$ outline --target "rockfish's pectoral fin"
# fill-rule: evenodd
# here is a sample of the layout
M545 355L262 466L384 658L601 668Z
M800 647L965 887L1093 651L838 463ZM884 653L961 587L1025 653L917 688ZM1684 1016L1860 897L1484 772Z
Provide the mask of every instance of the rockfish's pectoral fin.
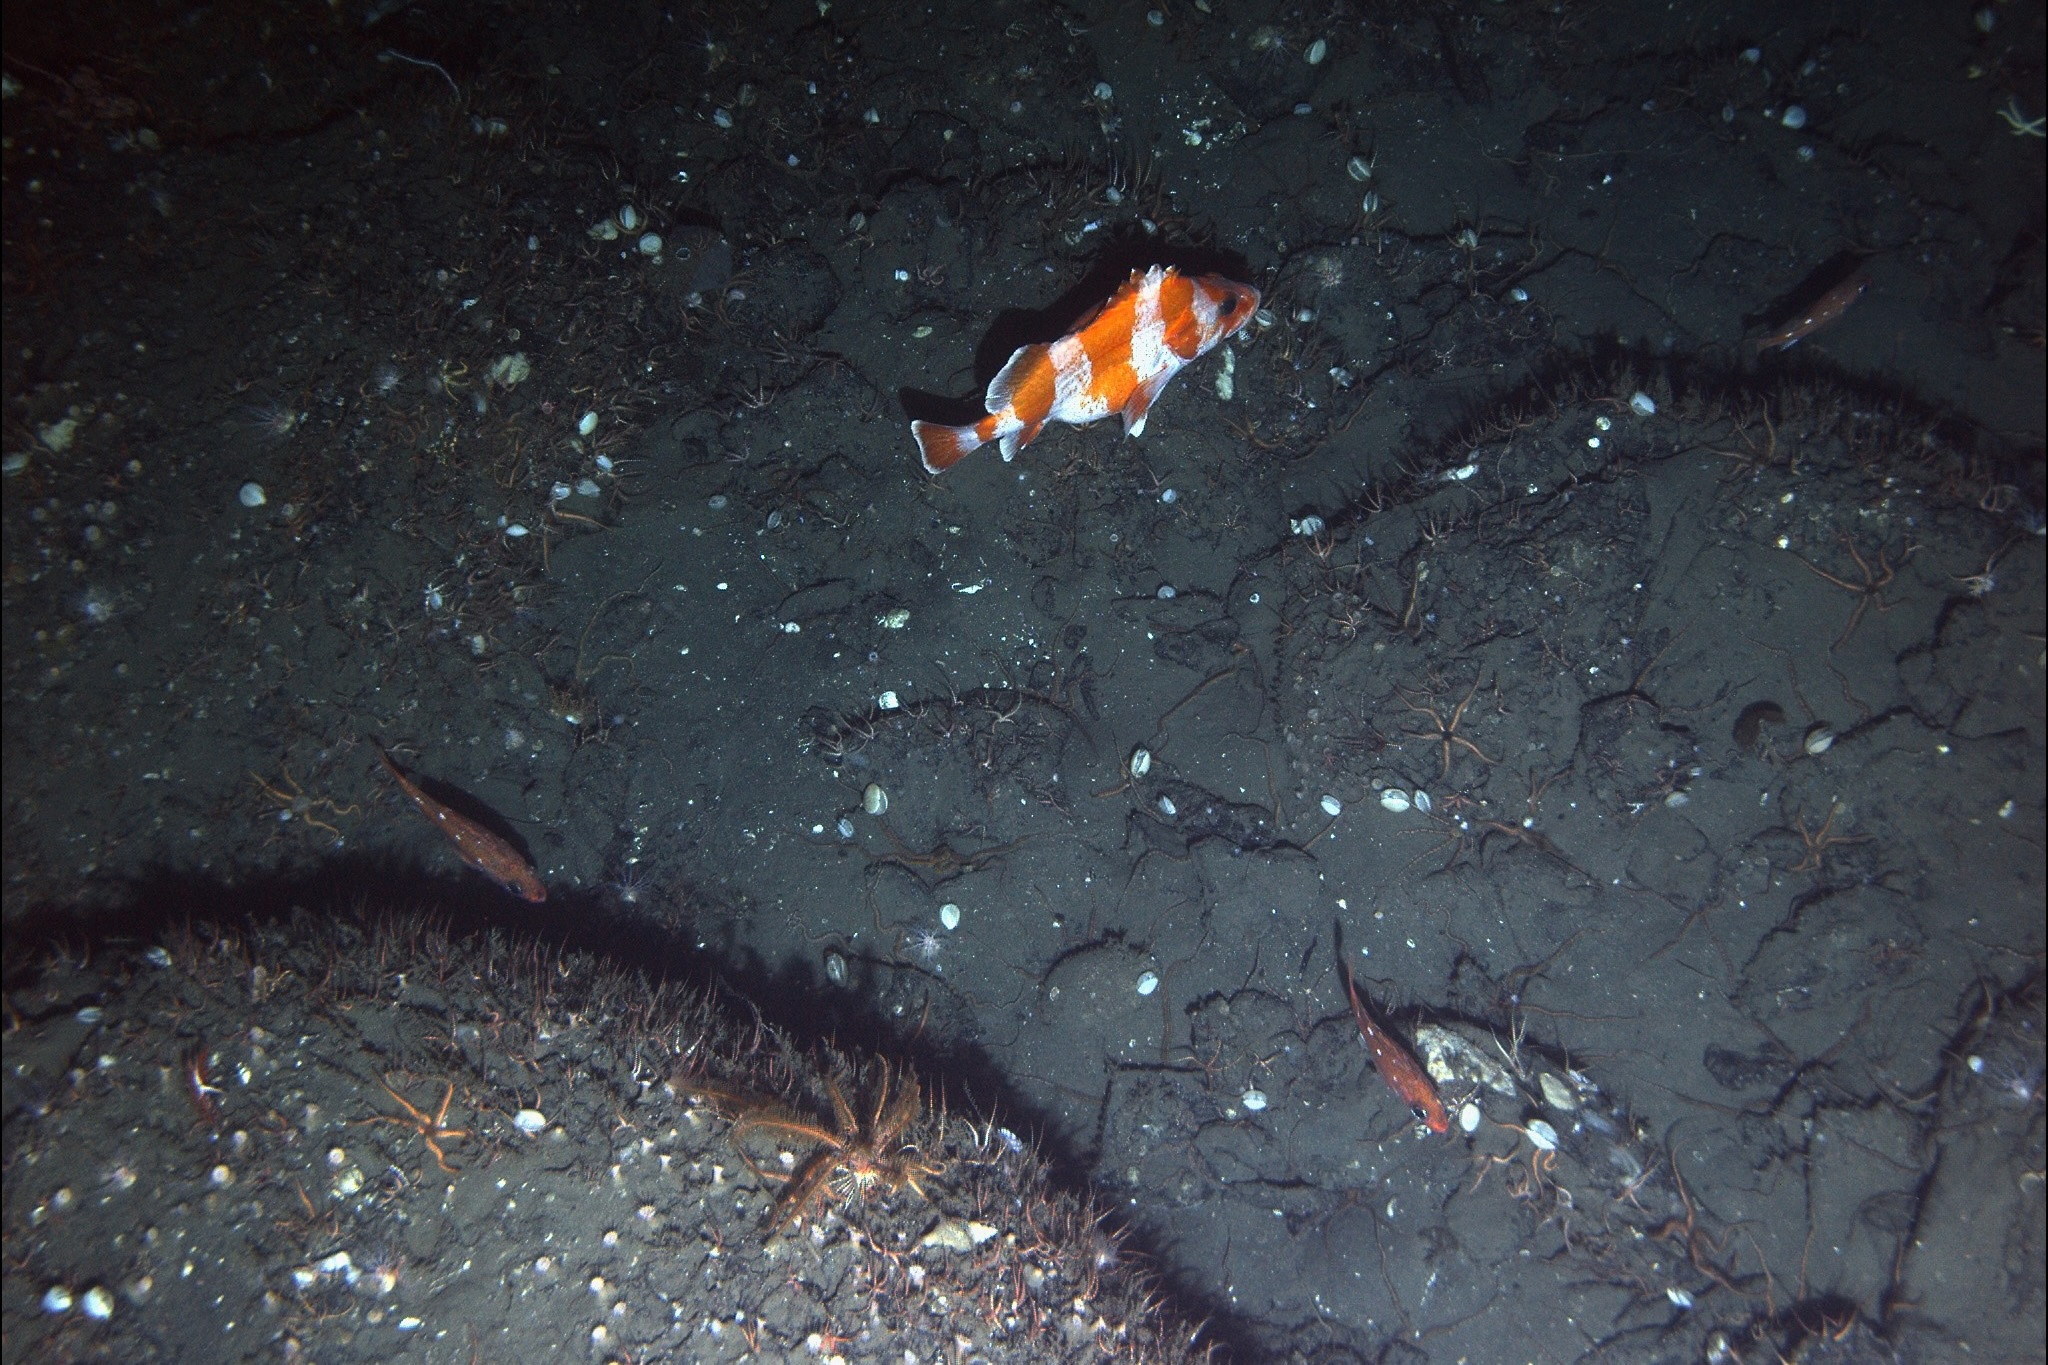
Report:
M1169 368L1137 386L1126 401L1121 411L1126 437L1137 437L1142 435L1150 410L1176 371Z

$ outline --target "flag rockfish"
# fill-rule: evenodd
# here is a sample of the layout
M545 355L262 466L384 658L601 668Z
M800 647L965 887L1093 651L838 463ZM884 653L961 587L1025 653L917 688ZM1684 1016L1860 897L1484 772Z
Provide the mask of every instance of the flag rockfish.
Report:
M1246 325L1260 306L1259 290L1217 275L1186 276L1174 268L1156 266L1132 276L1107 302L1060 340L1019 347L988 386L984 404L988 415L972 425L954 426L914 420L911 427L926 471L937 475L983 444L998 441L1005 462L1036 438L1048 420L1083 425L1120 412L1127 436L1141 435L1149 410L1173 375Z

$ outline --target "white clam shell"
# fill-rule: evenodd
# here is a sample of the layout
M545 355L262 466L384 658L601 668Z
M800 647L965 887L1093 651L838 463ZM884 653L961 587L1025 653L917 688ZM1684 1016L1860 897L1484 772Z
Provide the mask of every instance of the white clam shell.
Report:
M941 906L938 913L940 922L946 930L952 931L957 929L961 921L961 907L955 903L948 902Z
M1390 788L1380 793L1379 802L1388 812L1399 813L1408 811L1413 804L1407 792L1397 788Z
M1324 813L1332 819L1342 814L1343 804L1339 798L1333 795L1325 795L1321 798L1320 806Z
M252 509L259 508L267 504L267 493L260 483L249 481L241 485L237 493L238 502L245 508Z
M1258 1112L1264 1110L1268 1104L1268 1098L1264 1092L1256 1088L1249 1088L1240 1095L1240 1102L1244 1109L1251 1112Z
M1144 778L1149 772L1152 765L1152 755L1149 750L1140 747L1133 750L1129 760L1129 774L1134 778Z
M1137 993L1143 996L1148 996L1155 992L1159 985L1159 978L1156 973L1148 970L1140 975L1135 986Z
M879 783L869 783L863 792L862 807L867 814L878 817L889 809L889 798L885 789Z
M540 1111L529 1108L522 1108L513 1115L513 1125L520 1131L530 1136L536 1135L544 1131L548 1125L548 1120Z

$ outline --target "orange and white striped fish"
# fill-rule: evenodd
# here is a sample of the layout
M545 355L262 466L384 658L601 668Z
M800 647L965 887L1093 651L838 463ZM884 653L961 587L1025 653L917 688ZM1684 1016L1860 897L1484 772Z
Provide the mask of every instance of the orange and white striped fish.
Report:
M1141 435L1151 406L1176 373L1246 325L1260 306L1259 290L1215 274L1187 277L1175 268L1156 266L1133 275L1107 302L1060 340L1019 347L991 382L985 395L986 418L964 427L913 420L912 429L925 470L937 475L983 444L998 441L1005 462L1036 438L1049 420L1083 426L1119 412L1128 437Z

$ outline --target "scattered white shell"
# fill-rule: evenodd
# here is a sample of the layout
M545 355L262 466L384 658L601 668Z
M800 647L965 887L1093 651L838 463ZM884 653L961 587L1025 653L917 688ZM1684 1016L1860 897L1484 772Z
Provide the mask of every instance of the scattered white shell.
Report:
M1802 743L1803 751L1810 756L1818 756L1825 753L1831 748L1837 737L1836 733L1826 724L1816 724L1807 731Z
M1543 1119L1533 1119L1526 1126L1524 1130L1532 1145L1539 1150L1547 1152L1556 1151L1558 1144L1558 1135L1554 1127Z
M1346 167L1347 173L1354 181L1362 183L1369 181L1375 172L1373 162L1361 156L1353 156L1348 161Z
M893 690L886 690L879 695L876 702L878 710L891 711L900 708L901 703L897 693Z
M249 481L239 487L237 497L241 507L252 509L259 508L267 504L267 493L260 483Z
M1098 81L1094 86L1092 91L1094 99L1104 102L1111 101L1113 94L1113 88L1106 82Z
M576 494L585 497L596 497L602 492L600 485L594 480L586 477L578 481L575 487Z
M579 420L577 429L580 436L588 437L594 433L598 425L599 420L598 415L595 411L588 411Z
M876 622L880 627L890 630L901 630L906 628L912 616L909 608L895 607L877 616Z
M104 1287L96 1285L87 1290L80 1300L80 1307L86 1316L97 1321L105 1321L110 1318L115 1306L114 1296Z
M1368 190L1361 199L1361 207L1362 213L1368 216L1378 213L1382 206L1382 198L1376 190Z
M1654 400L1645 393L1638 391L1631 396L1629 403L1631 410L1639 416L1647 417L1655 414L1657 410Z
M1472 478L1478 471L1478 466L1476 462L1470 462L1446 471L1442 477L1444 482L1463 482Z
M840 816L836 822L835 828L840 838L849 840L855 837L856 829L852 821L844 816Z
M1433 801L1427 792L1418 789L1413 795L1413 802L1414 808L1424 814L1430 814L1433 808Z
M641 236L638 241L637 248L642 255L653 257L659 256L663 252L664 242L659 234L649 233Z
M1169 818L1177 817L1177 807L1170 797L1162 794L1158 799L1157 806L1161 814Z
M863 792L862 809L870 815L879 816L885 813L889 807L889 799L886 790L877 783L869 783Z
M507 537L515 539L521 538L529 534L529 530L525 525L518 523L512 523L505 528L505 533Z
M1134 749L1130 757L1128 767L1130 775L1134 778L1144 778L1151 769L1153 756L1147 748L1139 747Z
M1694 1298L1687 1290L1677 1286L1668 1286L1665 1292L1669 1301L1676 1307L1682 1310L1691 1310L1695 1304Z
M1546 1071L1539 1074L1539 1086L1546 1104L1553 1110L1568 1113L1578 1108L1578 1100L1572 1088L1561 1078Z
M1171 600L1177 596L1177 590L1170 584L1161 584L1157 590L1156 595L1160 600Z
M1136 992L1142 996L1148 996L1155 992L1159 985L1159 978L1156 973L1148 970L1140 975L1136 983Z
M642 221L636 208L630 204L626 204L617 211L617 221L620 228L628 232L634 231Z
M1528 291L1520 286L1515 286L1508 291L1508 296L1514 303L1527 303L1530 298Z
M550 489L550 502L560 502L571 496L574 491L570 485L564 482L555 482Z
M1263 1091L1256 1088L1249 1088L1240 1095L1240 1102L1246 1111L1257 1112L1264 1110L1268 1104L1268 1098Z
M1409 810L1412 804L1409 794L1401 789L1390 788L1380 793L1379 802L1388 812L1400 813Z
M1324 813L1330 817L1334 818L1342 814L1343 804L1339 798L1333 795L1326 794L1321 798L1320 805Z
M1310 43L1304 55L1306 63L1312 66L1318 65L1327 57L1328 45L1325 39L1317 38Z
M522 1108L513 1115L513 1124L520 1131L530 1136L543 1132L548 1127L548 1120L540 1111L529 1108Z
M836 985L844 985L847 979L848 970L845 957L835 949L826 953L823 960L826 976Z
M1317 515L1311 514L1302 518L1290 520L1290 529L1296 537L1312 537L1322 532L1326 525L1324 519Z
M1480 1106L1476 1102L1467 1101L1458 1108L1457 1120L1460 1131L1468 1135L1477 1131L1482 1118Z
M949 902L941 906L938 913L940 922L946 930L953 931L957 929L961 921L961 909L958 904Z
M1800 105L1795 104L1786 108L1780 119L1781 125L1789 129L1798 130L1806 126L1808 119L1807 111Z
M62 1314L71 1310L75 1301L71 1291L63 1285L53 1285L42 1295L41 1304L44 1311L51 1314Z

